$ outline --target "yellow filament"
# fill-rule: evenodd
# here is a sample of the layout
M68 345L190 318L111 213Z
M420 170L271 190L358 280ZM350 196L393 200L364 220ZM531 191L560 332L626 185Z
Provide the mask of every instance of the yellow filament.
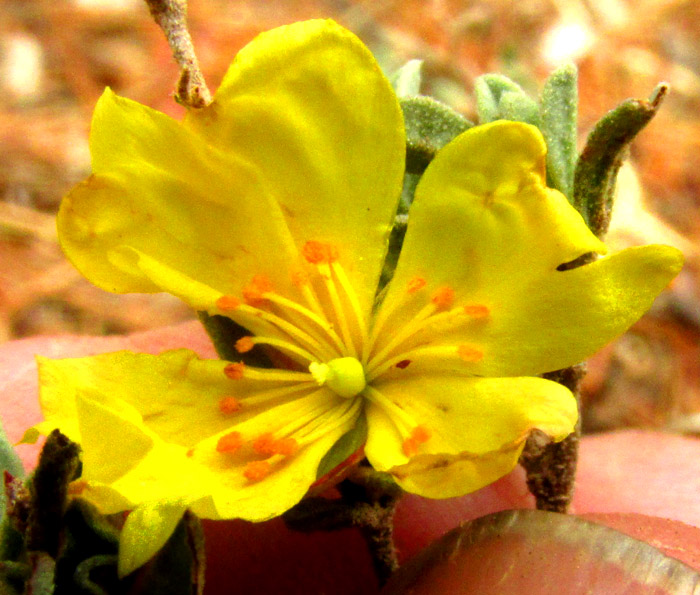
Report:
M287 321L280 317L263 310L247 305L241 305L237 310L256 318L255 320L262 320L283 331L299 342L304 344L316 355L316 359L332 359L335 355L328 346L321 343L310 335L295 325Z
M256 405L264 403L297 393L301 393L305 391L312 391L307 395L300 395L296 398L300 399L310 395L313 391L317 390L317 386L295 385L291 386L286 386L275 389L269 389L262 391L257 391L255 396L241 397L240 401L247 409Z
M352 357L357 357L357 351L351 336L347 319L336 287L331 275L330 266L326 263L320 263L317 267L324 281L337 319L340 326L341 332L345 346L345 352L341 355L348 355Z
M357 321L357 325L360 332L362 350L360 361L365 362L368 355L368 335L366 321L356 293L342 266L335 261L331 266L341 286L345 292Z
M301 358L309 362L316 361L316 357L307 351L299 347L292 342L279 339L261 336L252 336L251 340L253 344L266 344L297 355Z
M372 386L368 385L363 394L371 401L385 410L399 430L406 434L410 434L411 429L418 425L415 420L411 415Z
M335 345L335 346L342 353L342 342L333 329L330 323L326 320L307 308L293 301L278 294L272 293L267 293L263 295L267 300L276 304L281 307L285 307L301 315L317 325L321 329L326 332Z
M243 371L243 377L247 379L268 381L275 382L315 382L313 376L309 373L283 370L275 368L258 368L246 366Z
M362 399L352 399L347 405L345 411L338 415L338 407L335 407L321 416L314 420L313 427L309 428L306 434L303 433L299 436L295 437L300 446L312 443L328 433L345 424L352 418L357 418L362 405Z
M371 370L394 349L425 326L422 322L427 319L435 312L436 308L435 304L429 302L417 313L409 323L403 325L400 329L383 348L370 359L367 365L367 370ZM377 337L373 330L372 345L373 347ZM435 316L431 321L435 319Z

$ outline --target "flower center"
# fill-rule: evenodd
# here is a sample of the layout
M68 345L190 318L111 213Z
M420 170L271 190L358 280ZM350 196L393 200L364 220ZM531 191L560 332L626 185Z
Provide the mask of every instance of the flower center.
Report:
M344 357L331 360L327 363L322 363L312 362L309 366L309 371L319 385L325 385L338 395L345 398L352 398L361 392L366 387L366 381L364 369L360 361L352 357Z

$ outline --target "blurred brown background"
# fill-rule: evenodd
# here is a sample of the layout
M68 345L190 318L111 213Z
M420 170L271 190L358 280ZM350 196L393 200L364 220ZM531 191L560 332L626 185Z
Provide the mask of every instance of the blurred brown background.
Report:
M622 172L616 217L608 241L615 248L642 243L663 242L679 246L687 256L686 269L645 318L626 335L592 359L586 383L585 427L588 431L627 426L657 427L700 435L700 257L700 2L675 0L490 0L321 0L275 1L189 0L190 26L209 87L215 89L235 52L261 30L306 18L331 17L361 36L389 73L412 57L424 59L425 92L473 117L472 89L476 76L493 70L507 75L535 93L550 70L562 61L574 61L580 69L580 123L581 143L596 120L626 97L647 97L659 81L669 81L672 91L658 116L633 145L628 167ZM105 87L177 117L182 111L171 99L177 72L166 43L141 0L0 0L0 342L40 334L96 334L125 333L182 321L193 314L170 295L112 296L89 285L63 258L56 242L54 219L62 194L89 173L88 128L93 105Z

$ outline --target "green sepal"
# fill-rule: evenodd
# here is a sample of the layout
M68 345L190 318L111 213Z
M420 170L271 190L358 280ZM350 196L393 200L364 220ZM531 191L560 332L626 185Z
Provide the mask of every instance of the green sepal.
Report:
M439 150L458 135L473 126L471 122L447 106L429 97L421 96L401 99L400 104L403 111L406 131L406 173L422 174L427 166Z
M539 126L539 106L519 85L507 77L499 74L486 74L477 78L475 84L475 92L480 125L502 119L523 122Z
M616 178L629 144L656 114L669 86L665 84L659 84L649 100L628 99L604 116L596 125L588 137L585 147L576 164L574 179L574 195L573 204L582 215L593 233L599 237L603 237L609 226L613 204Z
M128 587L125 592L131 595L202 595L204 588L205 559L203 530L199 518L187 511L169 539L153 559L123 580Z
M540 101L540 128L547 145L547 185L562 192L573 203L574 172L577 156L577 117L578 107L577 68L572 64L565 64L556 69L545 82Z
M80 447L58 431L54 430L48 437L40 455L38 464L28 484L30 495L30 509L27 530L27 548L32 551L43 551L55 558L58 552L63 521L67 506L68 485L79 476L80 468L79 452Z
M24 477L24 469L18 456L12 445L8 440L5 433L1 421L0 424L0 479L5 473L9 473L14 478L20 478ZM4 517L5 511L7 506L5 490L3 488L0 492L0 523Z
M266 368L272 367L272 363L259 348L246 353L239 353L235 348L236 341L243 337L251 334L248 330L226 317L219 315L210 315L202 310L197 312L199 319L213 343L215 349L220 358L227 361L242 361L247 365Z
M409 61L400 68L391 76L390 81L393 88L398 97L409 97L419 95L422 78L421 72L423 61L418 59L414 59Z
M365 444L367 436L367 421L363 412L359 417L354 427L342 436L337 441L326 454L321 461L317 470L317 479L319 479L327 474L340 465L361 448Z

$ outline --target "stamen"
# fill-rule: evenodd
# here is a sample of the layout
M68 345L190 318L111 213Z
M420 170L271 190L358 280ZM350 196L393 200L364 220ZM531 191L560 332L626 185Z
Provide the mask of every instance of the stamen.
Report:
M280 295L274 294L266 296L268 300L282 307L285 307L303 316L326 332L337 348L341 353L343 345L341 339L334 330L331 324L323 317L299 304Z
M269 457L275 454L273 447L274 439L272 432L267 432L262 434L257 438L253 442L253 448L256 453Z
M421 277L415 277L408 281L407 288L407 293L412 294L418 291L426 286L426 280Z
M404 454L409 458L414 456L417 454L419 445L425 443L431 438L432 434L429 429L423 425L419 425L413 429L409 437L404 441L402 446Z
M252 280L251 283L242 290L242 294L246 303L249 305L257 307L263 304L266 299L265 294L270 292L274 289L270 279L263 275L255 275Z
M219 402L219 410L224 414L231 414L239 411L242 407L241 403L235 397L231 396L227 396L222 398Z
M316 265L324 263L328 264L337 260L338 258L338 251L336 247L331 244L317 241L307 241L302 248L302 256L310 263Z
M273 443L273 447L276 455L277 454L287 457L295 454L299 447L298 443L295 438L290 437L279 439Z
M242 446L243 442L240 432L234 431L223 436L218 440L216 448L217 452L222 453L234 453Z
M301 431L297 435L297 440L300 446L315 442L320 436L324 436L345 424L353 417L357 417L362 405L362 399L345 400L348 404L346 410L339 414L336 407L318 417L310 423Z
M237 309L242 303L240 299L235 296L229 295L222 295L215 302L218 309L225 312Z
M322 263L317 265L318 270L323 278L337 319L339 323L344 344L345 349L341 354L353 357L357 357L357 351L351 336L348 323L345 314L345 310L342 305L336 286L332 279L330 266L326 263Z
M369 346L367 326L365 318L356 293L342 266L335 261L332 265L332 269L335 274L349 301L356 319L358 328L360 332L360 343L362 347L361 361L366 361L367 353Z
M295 325L278 316L264 310L258 309L249 305L241 305L240 310L241 314L246 314L254 317L256 324L267 323L271 327L265 334L277 334L281 331L290 337L303 344L317 356L317 359L332 359L336 355L327 344L322 343ZM268 294L267 299L272 299L276 300L282 296ZM246 322L241 322L245 326Z
M235 344L235 349L240 353L246 353L252 350L255 344L253 337L249 336L245 336L238 340Z
M457 349L457 353L459 357L463 360L467 362L478 362L483 359L484 355L483 351L475 347L470 346L466 345L459 345Z
M230 379L235 380L239 380L243 378L245 369L245 363L241 362L228 364L224 369L224 374Z
M255 380L261 380L273 382L294 382L299 383L313 381L312 375L307 373L271 368L260 368L248 367L242 362L235 362L227 365L224 369L224 374L229 378L233 380L239 380L243 378Z
M455 294L454 289L448 286L444 286L436 290L431 299L432 303L436 306L438 310L445 310L450 308L454 302Z
M388 398L375 388L369 385L365 389L364 394L367 398L385 410L390 416L395 424L407 432L409 428L415 427L418 425L411 415L406 411Z
M266 461L252 461L247 464L242 474L251 482L257 482L265 478L270 473L271 469L270 464Z
M472 304L464 306L464 310L465 314L478 319L488 317L490 313L490 309L486 306L481 304Z
M238 344L245 339L250 339L251 347L245 350L249 352L253 345L260 344L266 344L297 355L302 359L311 362L317 360L316 356L292 343L293 342L273 338L263 337L245 337L236 342L236 349L241 353ZM247 347L248 343L244 343L243 347Z

